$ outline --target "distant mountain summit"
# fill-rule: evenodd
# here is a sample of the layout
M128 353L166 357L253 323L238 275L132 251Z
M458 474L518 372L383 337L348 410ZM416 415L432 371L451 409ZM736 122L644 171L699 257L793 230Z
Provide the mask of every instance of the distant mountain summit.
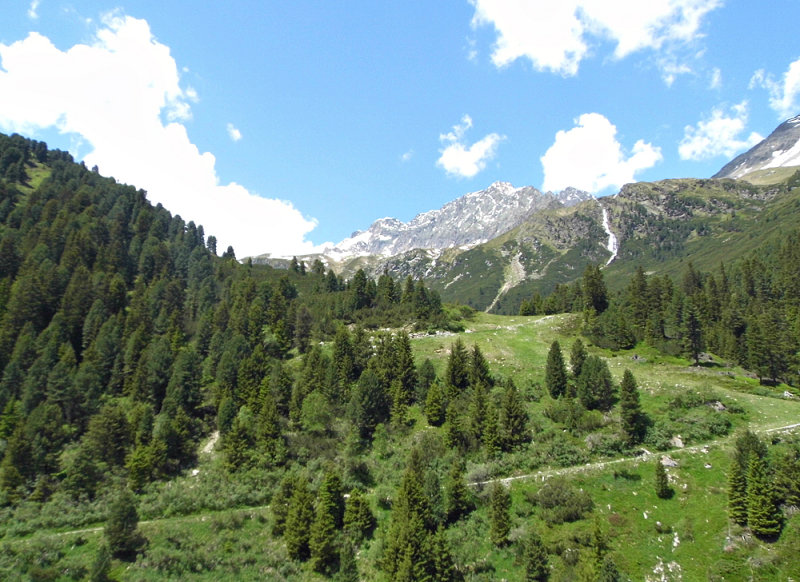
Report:
M347 257L375 255L393 256L415 249L441 250L456 247L471 247L488 241L520 225L534 213L547 209L573 205L591 198L589 193L572 188L556 193L544 193L533 187L517 188L507 182L495 182L486 189L470 193L446 204L442 208L417 215L409 222L405 223L394 218L383 218L375 221L367 230L358 231L335 246L325 249L323 254L338 261Z
M738 156L722 168L713 178L725 178L742 179L749 175L761 170L770 170L779 168L800 166L800 115L787 120L777 127L768 137L748 151Z

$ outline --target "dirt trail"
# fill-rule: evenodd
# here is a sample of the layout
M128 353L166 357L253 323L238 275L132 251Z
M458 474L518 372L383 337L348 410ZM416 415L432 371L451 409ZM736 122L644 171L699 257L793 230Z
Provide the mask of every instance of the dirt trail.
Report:
M675 448L654 453L642 448L643 453L639 455L608 460L562 468L549 468L527 474L472 482L467 484L474 487L489 485L496 482L500 482L507 486L513 481L519 480L536 479L543 481L551 477L587 472L602 469L612 465L635 461L645 461L660 456L671 454L680 454L688 452L694 452L720 445L733 437L732 436L689 447ZM800 427L800 422L789 425L755 431L766 434L776 432L792 432Z

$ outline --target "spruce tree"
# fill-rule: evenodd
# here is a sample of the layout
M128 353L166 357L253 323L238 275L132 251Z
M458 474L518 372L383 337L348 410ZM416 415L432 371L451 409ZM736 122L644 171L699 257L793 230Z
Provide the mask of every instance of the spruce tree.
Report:
M432 382L427 392L425 403L425 414L429 424L432 426L441 426L445 420L446 405L444 389L438 379Z
M457 338L451 347L445 374L445 379L447 390L447 398L452 400L465 391L469 384L470 356L461 338Z
M658 497L662 499L666 499L672 496L672 490L669 485L668 477L665 469L660 459L657 459L654 468L654 479L655 477L654 486L655 492Z
M134 559L136 554L144 545L146 541L137 527L139 519L134 496L126 487L120 491L110 506L108 519L105 525L104 532L109 549L114 556L128 560Z
M342 527L344 508L344 502L341 485L341 480L335 472L328 470L319 489L314 520L311 526L309 541L309 551L311 568L319 573L330 574L337 569L338 562L337 542L338 532Z
M728 513L731 520L738 524L743 526L747 525L748 517L747 486L747 478L738 462L733 461L729 470L728 479Z
M768 474L765 460L755 455L751 457L747 479L747 498L748 526L755 535L766 538L775 538L780 534L782 523L782 516L770 478Z
M371 535L376 525L376 520L369 505L368 501L359 490L353 489L350 494L345 503L345 509L343 519L343 528L347 536L357 545L364 539Z
M464 473L464 468L461 462L456 461L452 465L444 484L444 510L446 522L450 524L454 523L471 511L474 507L471 493L465 482Z
M295 484L288 508L284 529L284 538L290 559L305 560L309 557L309 543L310 533L309 526L314 520L313 494L309 491L307 481L301 478Z
M522 398L513 381L509 378L501 401L498 420L499 426L498 430L501 448L505 451L510 451L515 447L529 440L530 436L528 428L528 415Z
M582 366L588 355L581 339L577 338L572 345L570 353L570 367L572 372L573 378L577 378L580 375Z
M553 341L549 350L546 364L545 377L545 384L552 398L558 398L564 395L567 389L567 375L562 353L558 341Z
M620 386L620 396L619 400L620 408L621 428L629 445L634 445L640 443L642 436L642 424L641 419L642 413L639 398L639 394L634 376L628 369L626 369Z
M531 531L527 536L524 542L523 551L523 562L525 570L525 578L526 582L546 582L549 578L550 572L547 552L540 537L535 531Z
M437 582L456 582L462 579L456 569L444 526L439 526L435 534L429 538L431 547L432 559L432 569L431 578Z
M339 562L339 570L334 577L335 582L359 582L360 578L357 565L355 548L349 540L343 539L339 553L340 557Z
M492 542L496 545L501 546L506 544L511 525L511 497L508 488L500 482L495 481L491 486L489 500L489 511L490 535Z

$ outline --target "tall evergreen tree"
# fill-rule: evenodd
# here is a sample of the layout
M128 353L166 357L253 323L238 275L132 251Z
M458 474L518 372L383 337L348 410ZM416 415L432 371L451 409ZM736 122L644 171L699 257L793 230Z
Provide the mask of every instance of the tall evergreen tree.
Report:
M139 519L134 496L128 489L122 489L117 495L109 509L109 515L104 530L105 538L111 552L114 556L131 561L146 542L138 528Z
M580 337L572 343L570 354L570 367L574 378L579 377L584 362L588 354L584 345Z
M450 524L454 523L470 512L474 507L471 493L465 482L464 473L464 468L461 462L456 461L452 465L450 470L444 483L444 510L446 522Z
M491 487L489 497L489 509L490 537L495 545L501 546L507 543L511 525L511 497L508 488L500 482L495 481Z
M635 379L630 370L626 369L620 386L620 395L619 402L620 406L621 428L629 445L634 445L641 442L643 429L641 405L639 399L639 394Z
M530 435L527 426L529 418L521 396L513 381L509 379L502 397L499 413L499 436L501 449L508 451L530 439Z
M549 349L546 365L545 376L545 384L552 398L558 398L564 395L567 389L567 374L559 342L554 340Z
M663 464L660 459L657 459L654 468L654 488L657 496L662 499L666 499L672 496L672 489L670 488L667 474Z
M290 558L297 560L306 560L309 556L309 547L310 531L309 526L314 520L314 498L308 487L306 480L301 478L296 481L288 507L284 529L284 538Z
M445 379L448 399L452 399L463 393L467 388L469 384L469 354L461 339L457 338L451 346L450 354L448 360L445 375Z
M778 505L774 489L768 473L766 462L760 457L753 455L750 460L747 478L747 503L748 525L753 533L759 537L772 538L777 537L780 533L782 525L782 514Z
M549 562L546 549L540 537L535 531L530 531L524 541L523 550L523 562L525 570L525 578L526 582L546 582L550 576Z
M733 461L728 474L728 513L731 520L738 524L743 526L747 525L748 513L747 479L738 462Z

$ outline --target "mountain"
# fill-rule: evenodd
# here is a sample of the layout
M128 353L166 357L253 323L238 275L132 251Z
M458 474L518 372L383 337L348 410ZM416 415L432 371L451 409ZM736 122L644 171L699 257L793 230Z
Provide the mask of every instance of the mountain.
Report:
M532 187L516 188L508 182L496 182L483 190L467 194L446 204L442 208L422 213L406 223L394 218L382 218L376 221L366 230L356 232L336 245L326 249L323 253L326 262L340 263L352 258L374 256L391 257L416 249L422 249L439 251L455 247L466 248L484 243L517 226L535 213L547 209L573 205L591 198L591 194L572 188L556 193L543 193ZM266 256L256 257L255 262L273 262Z
M713 178L732 178L764 183L768 183L770 176L778 177L778 181L787 175L776 170L780 168L795 167L800 166L800 115L786 121L779 126L764 140L746 152L738 156L722 168Z

